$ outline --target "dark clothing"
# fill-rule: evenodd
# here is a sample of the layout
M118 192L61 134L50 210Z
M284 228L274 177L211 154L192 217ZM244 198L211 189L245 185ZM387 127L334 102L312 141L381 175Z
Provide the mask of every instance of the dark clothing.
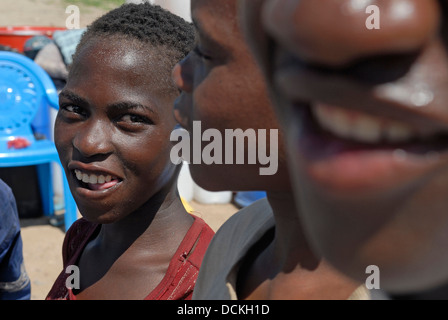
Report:
M17 209L16 201L10 188L0 179L0 300L28 300L31 296L31 286L29 278L25 270L24 264L22 247L23 247L21 236L19 219Z

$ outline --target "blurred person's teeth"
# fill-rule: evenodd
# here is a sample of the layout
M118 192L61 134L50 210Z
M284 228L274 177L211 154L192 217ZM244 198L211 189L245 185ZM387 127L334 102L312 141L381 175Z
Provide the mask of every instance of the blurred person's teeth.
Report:
M385 140L393 143L406 141L412 139L414 135L412 128L408 125L394 121L383 119L351 110L345 110L341 108L319 104L312 108L314 114L317 121L323 129L339 137L365 143L377 143L384 139Z
M391 142L400 142L408 140L412 135L412 128L409 126L404 124L398 123L392 123L385 129L387 129L386 134L386 139Z
M351 138L351 134L352 128L351 129L350 119L344 111L338 109L334 109L331 117L327 117L324 112L323 117L325 120L325 124L329 130L335 134L344 138Z
M370 116L360 115L357 119L353 121L350 132L351 132L351 137L355 140L368 143L372 143L379 142L382 136L381 123L374 118Z

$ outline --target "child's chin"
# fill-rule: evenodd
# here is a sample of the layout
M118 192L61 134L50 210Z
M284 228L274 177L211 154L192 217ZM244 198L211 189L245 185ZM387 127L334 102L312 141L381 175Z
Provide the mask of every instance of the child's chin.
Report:
M109 212L102 214L98 214L98 211L94 212L91 215L89 211L85 211L81 214L86 220L92 223L103 224L110 224L120 220L120 216L117 215L113 213Z

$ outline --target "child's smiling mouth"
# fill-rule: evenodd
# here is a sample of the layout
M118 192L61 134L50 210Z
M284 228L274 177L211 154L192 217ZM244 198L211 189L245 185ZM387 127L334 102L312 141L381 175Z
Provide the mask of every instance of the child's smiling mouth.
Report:
M91 174L84 172L78 169L77 169L73 172L75 172L76 178L84 183L92 190L103 190L111 188L119 182L117 178L110 175L106 175L100 174L102 175Z
M96 174L85 171L78 169L74 169L74 173L77 179L83 187L92 191L100 191L107 190L112 188L122 181L118 178L109 174L103 173L105 174Z

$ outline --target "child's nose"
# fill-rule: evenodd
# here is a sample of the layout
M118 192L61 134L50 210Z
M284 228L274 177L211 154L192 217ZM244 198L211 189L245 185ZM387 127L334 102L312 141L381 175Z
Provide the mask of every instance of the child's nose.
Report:
M104 155L108 154L112 152L112 148L111 138L109 134L112 131L110 127L100 125L90 125L81 130L78 132L73 141L73 145L79 152L84 157L88 158L99 155ZM98 121L99 124L102 122ZM95 123L94 121L91 122Z
M328 66L342 66L361 58L369 57L380 54L404 54L421 49L437 32L440 25L440 3L436 0L324 0L268 0L264 12L264 24L272 36L297 55L302 60Z

